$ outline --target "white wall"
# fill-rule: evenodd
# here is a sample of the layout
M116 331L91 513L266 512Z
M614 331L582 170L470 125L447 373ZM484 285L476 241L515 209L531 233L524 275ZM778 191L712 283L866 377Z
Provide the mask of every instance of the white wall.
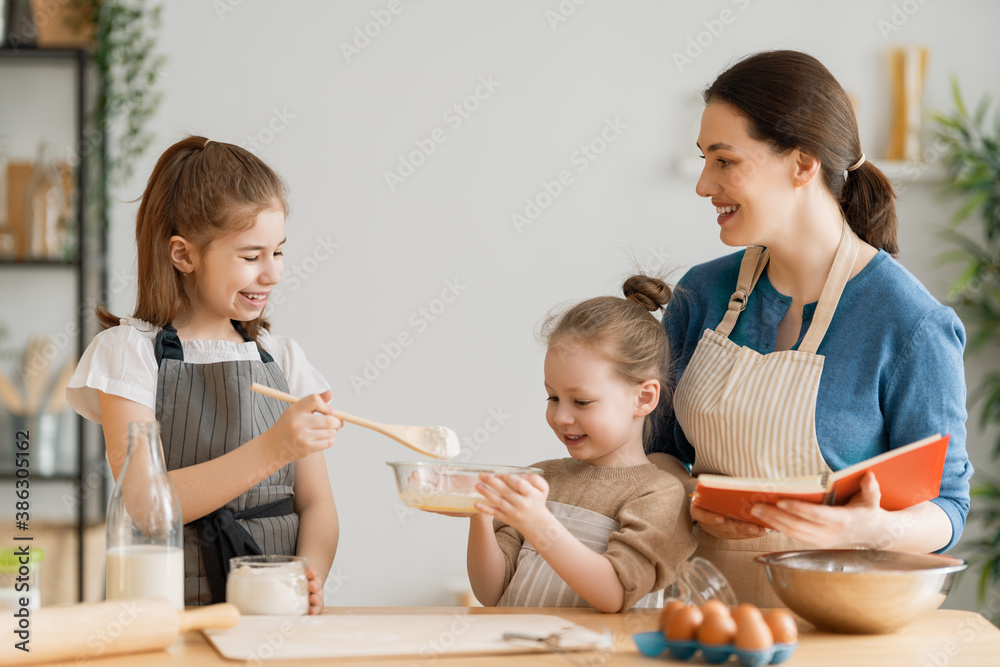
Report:
M246 145L275 167L290 185L285 301L271 313L276 332L294 336L334 387L336 407L377 420L405 424L448 424L466 439L471 461L522 464L565 454L543 422L542 351L533 334L541 317L556 304L616 291L634 264L670 268L676 280L689 266L729 251L718 239L713 210L693 193L695 177L675 170L676 159L696 157L697 93L734 59L758 49L799 48L818 56L857 99L864 151L876 163L885 150L891 108L886 48L913 41L931 48L925 106L950 110L948 76L958 74L969 100L996 86L1000 5L989 0L953 2L877 1L826 3L735 1L672 3L640 0L573 2L398 1L399 13L349 62L341 49L391 4L387 2L185 2L164 3L161 50L168 55L163 104L150 125L158 138L131 182L113 192L120 201L136 199L159 152L188 132ZM464 586L466 521L403 510L384 460L412 460L418 455L361 428L346 427L327 456L341 521L341 542L328 591L328 605L451 604L450 586ZM951 274L932 265L940 244L933 236L954 207L933 196L933 184L908 184L901 203L901 260L942 299ZM111 262L119 277L135 272L133 229L136 204L117 203L113 211ZM532 225L517 231L510 218L565 168L574 180ZM447 140L393 192L383 175L439 127ZM403 332L413 341L360 391L350 382ZM599 135L609 120L624 128L603 154L579 172L573 153ZM474 93L485 78L497 87L458 127L444 112ZM430 323L419 309L436 308L449 283L461 285L460 294ZM707 46L683 67L674 58L699 40ZM113 311L125 313L133 303L128 288L113 297ZM985 441L973 438L974 457L982 468L989 462ZM948 603L973 609L976 601L963 589ZM565 21L549 24L559 7L576 7ZM484 430L494 413L503 413L503 424L491 434Z

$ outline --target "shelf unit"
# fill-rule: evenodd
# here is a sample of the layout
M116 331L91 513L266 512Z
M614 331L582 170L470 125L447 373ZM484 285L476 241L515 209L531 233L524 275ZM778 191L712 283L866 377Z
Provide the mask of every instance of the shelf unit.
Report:
M75 182L75 256L70 259L33 258L0 259L0 282L9 286L19 272L48 271L72 276L74 287L75 353L78 359L98 329L93 305L104 302L107 291L106 251L107 239L103 212L106 208L105 179L107 160L104 128L95 127L91 112L98 98L99 88L88 51L77 49L22 49L0 48L0 73L6 68L42 62L69 64L73 70L74 126ZM33 469L31 476L32 498L38 498L42 484L71 484L73 508L77 553L76 579L78 600L84 600L86 530L89 525L103 521L107 491L105 474L103 433L99 427L74 414L75 434L62 433L63 438L73 437L76 457L73 472L42 475ZM0 477L0 483L9 483L15 476L4 472ZM0 105L13 98L6 90L0 98ZM21 289L30 290L30 283L23 281ZM17 127L4 128L6 132L18 132ZM88 474L88 470L101 471L98 475ZM14 318L25 313L7 313ZM95 143L94 136L103 139Z

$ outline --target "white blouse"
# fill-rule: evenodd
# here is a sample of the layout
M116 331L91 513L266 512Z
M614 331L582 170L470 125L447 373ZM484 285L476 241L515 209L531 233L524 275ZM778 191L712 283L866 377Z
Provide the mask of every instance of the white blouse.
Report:
M83 354L68 385L67 399L73 410L95 423L102 424L97 390L119 396L149 408L155 412L155 395L158 370L154 350L155 339L161 328L135 318L121 318L121 325L98 333ZM257 338L261 347L272 355L286 379L291 395L302 396L323 392L330 388L323 376L309 363L302 349L293 339L261 331ZM251 342L238 343L216 340L191 340L182 342L185 362L198 364L261 359L256 344Z

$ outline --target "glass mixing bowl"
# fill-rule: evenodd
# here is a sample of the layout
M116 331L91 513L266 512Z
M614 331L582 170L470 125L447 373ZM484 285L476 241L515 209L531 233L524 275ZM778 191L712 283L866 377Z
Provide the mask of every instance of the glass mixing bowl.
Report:
M516 475L541 474L542 470L537 468L479 464L468 464L448 462L386 462L394 471L399 496L402 501L412 507L431 512L470 513L476 512L474 504L486 500L475 489L480 473Z

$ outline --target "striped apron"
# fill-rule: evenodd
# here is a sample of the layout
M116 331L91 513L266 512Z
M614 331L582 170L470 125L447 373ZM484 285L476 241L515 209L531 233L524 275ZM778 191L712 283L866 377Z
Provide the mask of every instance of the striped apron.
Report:
M528 541L524 540L517 558L515 571L497 606L502 607L589 607L590 605L567 584L560 577ZM592 551L601 554L606 553L610 535L620 529L619 522L611 518L581 507L547 500L546 506L564 527ZM648 608L660 606L662 591L654 591L641 598L632 608Z
M748 348L738 346L728 338L768 260L767 251L759 247L748 247L742 262L737 285L724 318L714 331L706 329L676 388L674 406L677 420L696 453L692 474L706 473L776 479L805 475L816 475L831 471L821 454L815 428L815 411L824 358L816 353L831 321L854 264L860 243L855 233L846 224L834 261L821 293L811 323L798 349L778 351L763 355ZM767 581L763 567L752 560L761 553L809 547L773 530L760 538L730 540L715 538L696 526L699 547L695 554L709 559L726 575L740 602L748 602L765 607L783 607Z
M266 351L258 347L261 359L194 364L184 362L183 349L175 329L169 324L158 333L155 344L158 371L155 415L159 423L167 469L174 470L209 461L230 452L269 429L285 409L283 402L250 391L250 383L256 382L287 392L287 383L278 365ZM210 514L184 526L185 605L201 605L224 601L226 576L230 557L253 554L295 555L299 516L293 511L294 464L289 464ZM238 324L233 326L249 341Z

